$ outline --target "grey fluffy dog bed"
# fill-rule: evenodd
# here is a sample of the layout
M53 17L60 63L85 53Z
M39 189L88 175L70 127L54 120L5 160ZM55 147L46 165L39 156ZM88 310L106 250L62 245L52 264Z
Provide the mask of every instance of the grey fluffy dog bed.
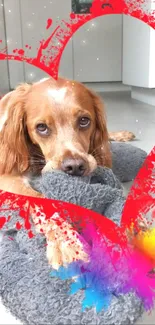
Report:
M113 297L112 303L106 312L103 310L97 314L94 307L82 312L81 303L85 293L81 290L73 296L68 294L70 284L69 280L64 281L50 276L51 267L47 263L45 251L45 239L43 235L37 234L32 240L28 239L27 233L23 228L19 231L16 230L15 225L19 217L12 211L12 216L11 220L2 230L4 235L0 247L0 292L4 305L19 319L25 324L32 324L39 325L44 324L59 325L64 324L85 325L90 324L94 325L101 324L114 325L116 324L121 325L134 324L136 320L140 317L143 311L141 303L133 293L117 297ZM36 179L32 182L33 187L43 192L49 198L71 202L92 209L105 215L114 221L119 224L121 214L125 200L120 183L111 171L105 168L98 168L91 177L80 178L76 178L60 173L46 173L42 178ZM112 144L113 160L113 169L121 181L128 181L134 179L146 156L145 152L130 145L122 144ZM8 236L10 236L15 240L10 240ZM5 214L10 215L10 211Z

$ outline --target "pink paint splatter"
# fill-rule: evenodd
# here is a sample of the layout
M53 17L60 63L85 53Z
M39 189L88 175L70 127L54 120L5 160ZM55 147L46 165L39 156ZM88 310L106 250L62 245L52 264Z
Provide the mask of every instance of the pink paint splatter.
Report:
M1 230L7 221L6 217L0 217L0 228Z
M16 225L16 229L19 230L23 227L22 226L20 223L21 222L17 222Z
M52 23L53 22L51 18L50 17L47 21L47 24L46 29L49 29L51 27Z

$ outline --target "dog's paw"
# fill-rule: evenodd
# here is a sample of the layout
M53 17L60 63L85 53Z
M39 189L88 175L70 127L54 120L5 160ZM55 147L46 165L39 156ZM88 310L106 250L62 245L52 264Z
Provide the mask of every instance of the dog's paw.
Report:
M71 263L78 260L83 260L81 261L88 262L89 260L89 247L87 243L81 238L80 237L78 233L72 229L72 228L68 223L64 223L63 225L63 229L60 229L60 227L57 227L57 229L49 231L46 237L47 239L47 256L48 262L54 269L58 269L61 266L66 266Z
M119 132L110 132L109 135L109 140L111 141L126 142L131 141L135 139L135 135L131 132L127 131L121 131Z

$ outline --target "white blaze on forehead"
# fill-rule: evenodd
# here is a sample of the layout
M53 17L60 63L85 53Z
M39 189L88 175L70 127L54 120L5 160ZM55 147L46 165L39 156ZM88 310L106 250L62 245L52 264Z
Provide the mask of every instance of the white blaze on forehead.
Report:
M52 97L52 98L54 101L59 103L63 101L65 97L67 90L67 88L65 87L58 89L48 89L47 91L49 96Z

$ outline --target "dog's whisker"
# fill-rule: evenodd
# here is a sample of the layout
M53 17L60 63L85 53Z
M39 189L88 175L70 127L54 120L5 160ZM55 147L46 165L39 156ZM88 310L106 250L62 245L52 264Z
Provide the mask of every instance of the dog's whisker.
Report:
M91 155L94 155L96 152L97 151L102 148L100 147L102 146L100 146L96 147L93 151L90 152ZM99 153L99 155L100 155L100 154Z
M28 160L35 162L44 162L46 160L42 159L31 158Z

